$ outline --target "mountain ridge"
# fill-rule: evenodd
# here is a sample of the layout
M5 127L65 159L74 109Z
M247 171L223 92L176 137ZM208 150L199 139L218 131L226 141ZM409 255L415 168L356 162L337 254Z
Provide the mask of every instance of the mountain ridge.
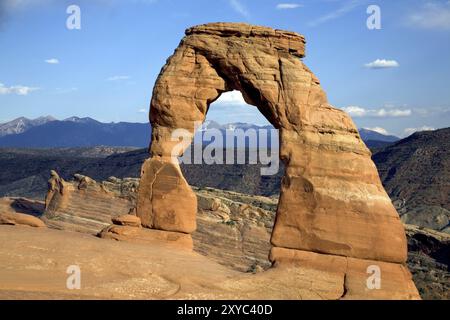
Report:
M383 134L376 131L365 128L359 128L358 130L362 139L365 141L379 141L392 143L393 142L399 141L401 139L398 137L393 135Z
M151 128L149 123L129 122L118 122L104 123L89 117L80 117L74 116L59 120L51 116L32 119L21 117L0 125L0 147L42 148L69 147L117 146L126 147L147 147L150 139L150 132ZM196 138L205 143L209 144L210 140L204 140L198 135L211 129L219 130L225 138L227 131L242 130L268 130L274 128L270 125L259 125L248 123L238 122L222 124L212 120L206 120L196 134ZM385 135L366 129L359 129L361 137L368 147L383 147L400 139L396 137ZM249 142L237 147L258 147ZM267 135L267 144L277 147L271 144L271 130Z
M416 224L419 219L425 227L450 233L450 128L438 129L440 130L417 132L389 146L374 154L373 159L376 164L384 186L396 206L401 218L405 223Z
M57 119L51 116L42 116L34 119L30 119L25 117L20 117L8 122L0 123L0 137L1 137L13 134L19 134L24 132L33 127L41 125L52 121L56 121Z

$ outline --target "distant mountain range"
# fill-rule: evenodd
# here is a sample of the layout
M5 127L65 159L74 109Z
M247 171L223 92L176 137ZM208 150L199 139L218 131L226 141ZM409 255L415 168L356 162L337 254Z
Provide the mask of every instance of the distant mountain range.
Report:
M42 125L49 122L58 120L50 116L40 117L36 119L30 119L23 117L21 117L6 123L0 124L0 137L7 136L5 135L19 134L24 132L34 127Z
M366 144L369 148L377 148L386 146L400 140L401 139L397 137L392 135L385 135L375 131L364 128L360 128L359 131L360 135L362 139Z
M33 120L22 118L16 119L10 122L0 125L0 147L41 148L66 147L120 146L144 147L148 145L150 138L150 126L145 123L129 123L125 122L113 123L103 123L87 117L85 118L73 117L62 120L57 120L51 117L44 117Z
M150 141L151 129L149 123L130 123L126 122L112 123L103 123L88 117L81 118L77 117L72 117L62 120L58 120L50 116L33 119L29 119L22 117L6 123L0 124L0 147L25 148L83 147L104 146L147 147ZM272 125L262 126L245 123L231 123L222 125L213 121L206 121L196 135L197 140L209 144L213 139L204 139L203 133L209 130L213 134L213 129L221 132L225 138L227 132L239 129L244 130L253 129L257 132L261 129L273 129ZM400 139L394 136L384 135L368 129L360 129L361 136L369 148L376 147L384 147ZM247 141L243 142L235 141L235 146L251 148L256 147ZM272 132L268 131L267 144L271 145Z

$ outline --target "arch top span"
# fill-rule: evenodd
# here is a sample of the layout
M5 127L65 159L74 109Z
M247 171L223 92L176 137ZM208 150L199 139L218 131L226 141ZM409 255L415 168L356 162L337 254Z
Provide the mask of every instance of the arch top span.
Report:
M216 23L212 23L199 25L188 28L185 32L186 36L193 35L202 35L222 37L237 37L259 39L266 42L275 48L286 51L293 55L301 58L305 57L305 45L306 41L304 36L295 32L269 28L270 27L257 26L241 23L227 23L220 22Z
M223 91L240 90L247 103L256 106L272 125L279 129L284 128L289 130L314 129L318 121L310 117L321 113L331 119L327 125L332 125L334 130L349 132L348 128L353 127L352 121L346 117L342 122L342 111L329 107L325 92L321 89L319 81L300 59L305 55L305 38L298 33L239 23L214 23L192 27L186 30L186 35L161 71L154 88L151 104L150 120L157 135L159 128L175 127L182 128L192 131L192 123L204 120L210 103L217 99ZM164 150L153 144L152 153L164 154ZM352 144L358 148L358 153L368 153L363 145ZM350 138L358 139L357 131L350 132ZM313 108L318 112L310 112ZM331 128L322 128L326 131Z

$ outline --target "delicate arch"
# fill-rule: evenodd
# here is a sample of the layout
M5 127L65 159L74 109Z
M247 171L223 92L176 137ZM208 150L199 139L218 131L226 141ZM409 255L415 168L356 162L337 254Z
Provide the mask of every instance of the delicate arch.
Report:
M397 214L381 184L376 168L350 117L342 111L329 105L318 79L303 63L305 41L303 36L295 33L242 24L216 23L189 28L178 47L162 69L154 87L150 112L152 130L151 157L143 165L136 212L145 227L191 234L195 230L196 198L183 176L177 163L171 162L171 153L177 141L171 141L171 133L179 127L193 133L195 121L204 121L209 106L223 91L240 90L248 104L256 105L261 112L280 132L280 156L286 165L271 243L276 247L351 257L402 263L406 261L406 240L404 230ZM276 260L286 255L286 250L272 250L271 259Z

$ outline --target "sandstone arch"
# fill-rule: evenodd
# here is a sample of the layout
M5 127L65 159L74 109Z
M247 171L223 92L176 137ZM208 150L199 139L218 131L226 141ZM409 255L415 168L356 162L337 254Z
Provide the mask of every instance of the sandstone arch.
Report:
M171 162L171 152L176 142L171 141L171 133L179 127L193 132L194 122L204 120L210 104L226 91L239 90L249 104L257 106L261 112L280 132L280 156L287 166L283 180L275 225L271 241L274 247L270 258L275 261L286 259L304 259L304 252L308 252L401 264L406 261L406 238L402 224L381 183L369 150L362 141L354 124L348 115L330 105L319 81L300 59L305 56L305 38L297 33L244 24L214 23L190 28L178 47L162 69L154 87L150 113L152 128L151 158L143 164L136 212L145 227L191 234L195 230L196 198L183 176L178 165ZM406 271L401 271L409 290L414 287Z

